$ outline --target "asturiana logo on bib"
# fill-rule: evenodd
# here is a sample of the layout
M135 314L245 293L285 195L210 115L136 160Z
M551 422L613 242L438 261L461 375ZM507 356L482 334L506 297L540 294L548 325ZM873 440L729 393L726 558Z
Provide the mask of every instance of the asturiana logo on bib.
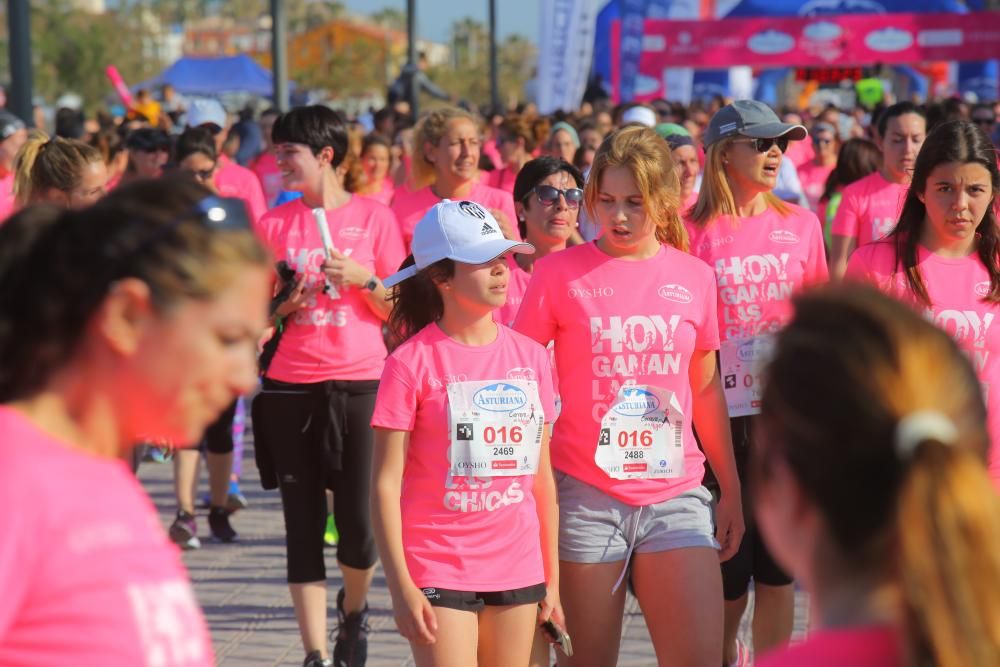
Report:
M686 287L676 284L668 284L660 287L658 291L659 296L668 300L683 304L687 304L693 302L693 295Z
M773 242L781 244L796 244L800 242L800 237L794 233L788 230L773 230L767 237Z
M624 416L643 416L657 410L660 405L660 401L656 395L644 389L638 388L623 390L622 400L618 401L614 406L614 411Z
M988 296L990 292L991 288L991 283L988 281L977 283L974 288L975 294L979 297L984 298Z
M496 412L509 412L519 409L527 404L527 398L524 391L513 385L500 382L485 387L476 392L473 397L473 404L484 410Z

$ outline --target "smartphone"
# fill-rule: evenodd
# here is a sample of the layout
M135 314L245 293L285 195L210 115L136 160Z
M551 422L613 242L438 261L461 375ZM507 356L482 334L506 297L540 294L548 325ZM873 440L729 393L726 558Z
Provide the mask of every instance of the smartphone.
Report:
M551 620L547 620L540 626L550 642L558 646L563 653L568 657L573 657L573 651L571 639L567 632Z

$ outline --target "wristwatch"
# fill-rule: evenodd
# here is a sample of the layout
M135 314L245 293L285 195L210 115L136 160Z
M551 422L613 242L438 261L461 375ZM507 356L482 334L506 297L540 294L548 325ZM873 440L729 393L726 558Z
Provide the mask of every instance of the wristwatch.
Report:
M371 277L363 286L364 289L370 292L375 292L379 285L379 282L376 276L373 274Z

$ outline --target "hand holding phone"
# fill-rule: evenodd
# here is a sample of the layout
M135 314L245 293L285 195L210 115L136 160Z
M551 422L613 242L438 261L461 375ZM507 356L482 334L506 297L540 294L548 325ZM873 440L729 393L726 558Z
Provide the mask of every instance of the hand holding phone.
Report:
M550 619L539 625L548 640L555 645L568 657L573 657L573 651L571 639L565 630Z

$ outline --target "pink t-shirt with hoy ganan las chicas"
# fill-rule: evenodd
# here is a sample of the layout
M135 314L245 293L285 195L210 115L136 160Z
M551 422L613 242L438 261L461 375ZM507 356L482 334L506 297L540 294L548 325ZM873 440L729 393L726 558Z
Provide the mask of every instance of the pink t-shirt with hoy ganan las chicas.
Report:
M889 182L877 171L844 188L841 202L832 223L831 234L854 238L857 248L884 237L895 228L909 186Z
M79 667L127 667L156 665L162 667L209 667L215 664L209 633L177 548L169 542L151 501L129 469L120 461L100 458L46 434L16 410L0 406L0 502L6 508L0 550L0 665L7 667L44 667L70 664Z
M538 260L515 322L515 329L546 345L552 340L562 404L560 416L554 427L552 455L553 467L631 505L651 505L676 496L701 484L705 460L693 437L691 425L692 401L688 371L694 350L715 350L719 344L715 302L715 277L705 262L666 245L653 257L639 262L612 258L592 243L574 247Z
M691 252L714 268L718 283L718 320L722 342L736 338L743 340L778 331L792 315L790 300L793 293L806 285L825 282L828 276L821 226L815 214L799 206L784 204L791 210L784 217L771 207L759 215L734 220L724 215L702 227L687 222Z
M420 588L435 587L466 591L502 591L545 583L538 517L533 495L533 473L537 468L538 447L544 425L555 416L548 351L534 341L499 324L496 340L484 346L469 346L451 339L435 324L430 324L394 351L385 364L371 424L375 427L409 432L400 503L406 563L414 583ZM483 459L464 456L465 446L474 441L487 444Z
M918 267L932 305L918 303L909 287L904 273L897 267L895 245L888 240L864 246L853 253L848 264L847 277L873 283L882 290L912 305L927 318L952 336L972 361L983 387L987 407L988 425L992 443L989 460L990 474L996 485L1000 489L1000 321L1000 304L989 303L982 300L990 291L990 275L976 254L960 258L945 258L930 252L922 246L918 246Z
M363 287L354 286L317 293L305 306L285 319L285 331L267 374L269 378L290 383L310 383L331 380L372 380L380 377L387 352L382 337L382 322L369 305ZM326 211L327 222L335 249L348 256L379 277L385 277L396 271L405 257L395 218L387 207L370 199L352 196L348 203L337 209ZM277 260L286 260L298 274L305 274L307 285L325 284L325 277L320 268L327 256L311 209L298 199L269 211L256 227Z

